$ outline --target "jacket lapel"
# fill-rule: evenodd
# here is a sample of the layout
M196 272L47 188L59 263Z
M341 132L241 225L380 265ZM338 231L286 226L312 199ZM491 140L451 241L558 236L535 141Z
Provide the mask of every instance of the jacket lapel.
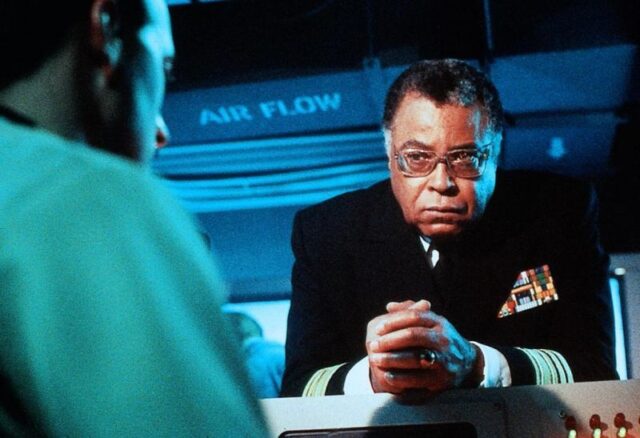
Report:
M401 210L393 195L388 180L381 188L376 200L372 203L366 231L359 245L365 261L372 269L368 271L373 273L369 287L378 292L385 302L396 301L428 299L431 303L433 308L436 312L442 308L443 302L440 296L436 292L424 250L420 242L418 233L405 223Z

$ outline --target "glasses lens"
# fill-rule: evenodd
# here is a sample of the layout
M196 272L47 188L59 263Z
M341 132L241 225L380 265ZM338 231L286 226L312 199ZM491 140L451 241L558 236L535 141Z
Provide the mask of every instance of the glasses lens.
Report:
M474 178L480 176L483 172L488 155L487 148L483 149L464 149L449 151L442 160L435 152L419 149L406 149L395 155L400 169L405 175L418 177L430 174L438 163L446 160L448 169L452 176L467 178Z
M486 159L486 155L483 151L477 150L462 150L450 151L447 155L447 160L452 171L456 176L469 178L478 176L482 173Z
M420 150L404 150L399 155L399 162L401 170L406 173L413 175L425 175L431 172L438 160L438 158L436 154L430 151Z

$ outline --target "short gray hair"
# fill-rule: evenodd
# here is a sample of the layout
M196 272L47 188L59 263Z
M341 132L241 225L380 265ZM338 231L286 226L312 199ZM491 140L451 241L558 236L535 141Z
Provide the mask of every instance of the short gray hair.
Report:
M392 124L398 108L402 100L408 93L415 92L439 104L452 104L467 107L478 104L486 116L488 129L501 137L504 123L503 107L496 87L485 74L468 63L457 59L443 59L441 60L424 60L414 63L401 73L388 90L385 101L382 123L383 132L385 136L385 144L388 149Z

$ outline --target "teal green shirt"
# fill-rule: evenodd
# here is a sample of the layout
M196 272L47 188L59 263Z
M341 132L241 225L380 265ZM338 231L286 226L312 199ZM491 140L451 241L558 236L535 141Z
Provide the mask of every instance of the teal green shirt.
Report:
M0 118L0 376L5 393L0 402L0 434L42 433L54 436L263 436L266 430L256 401L251 392L238 353L219 309L225 291L193 222L155 178L135 164L80 144L75 144L44 131L15 125Z

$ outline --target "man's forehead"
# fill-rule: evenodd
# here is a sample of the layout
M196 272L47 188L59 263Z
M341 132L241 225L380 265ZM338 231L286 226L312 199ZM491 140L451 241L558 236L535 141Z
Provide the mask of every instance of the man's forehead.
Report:
M465 105L456 103L442 102L438 102L425 96L414 93L403 98L395 113L390 127L394 129L398 123L417 122L426 126L431 125L439 127L451 122L456 123L462 122L470 126L481 127L487 127L489 118L485 108L478 104Z
M417 91L408 91L402 98L398 106L398 110L409 104L418 104L428 106L434 108L435 110L456 109L471 110L485 116L487 115L487 110L479 101L471 102L462 102L454 98L445 101L437 100L428 95L423 94Z

